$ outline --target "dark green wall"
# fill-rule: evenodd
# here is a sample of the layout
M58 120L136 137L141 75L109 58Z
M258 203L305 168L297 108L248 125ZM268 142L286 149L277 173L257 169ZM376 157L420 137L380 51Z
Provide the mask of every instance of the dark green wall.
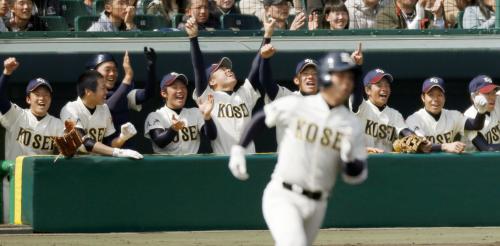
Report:
M406 116L417 110L421 105L419 97L422 80L430 76L441 76L447 81L447 107L453 109L464 110L469 104L467 89L467 83L476 75L484 73L499 79L498 59L500 51L487 49L481 50L448 49L428 50L406 52L402 50L393 51L390 46L385 50L366 50L364 71L378 67L382 68L394 74L396 81L393 86L393 94L389 104L401 111ZM71 53L56 53L20 54L17 57L21 65L12 78L13 82L9 86L9 97L24 107L24 87L29 79L40 76L48 79L54 84L56 96L50 113L58 116L60 108L68 101L76 99L76 92L74 82L83 69L84 65L91 54ZM305 57L320 58L324 52L306 52L298 50L294 52L280 52L272 59L273 73L274 78L289 87L294 88L291 83L296 63ZM187 74L191 81L193 77L189 53L173 52L163 53L159 52L158 65L158 80L163 74L173 71L181 72ZM205 60L207 64L215 60L222 55L227 56L233 59L234 69L239 79L243 80L247 74L255 53L251 52L228 52L223 54L217 53L209 53ZM134 126L140 131L135 140L139 150L146 153L151 153L151 145L143 136L143 126L146 115L162 104L158 96L146 104L142 112L138 113L132 113ZM141 53L132 53L131 57L138 88L142 86L146 77L145 60ZM261 136L256 142L258 151L274 151L275 145L272 132ZM122 54L115 53L120 63ZM202 148L202 152L208 150L205 143ZM6 58L0 56L0 61ZM193 84L189 87L192 92ZM194 102L187 103L192 106Z
M104 157L78 157L71 160L60 159L54 165L52 157L26 158L23 168L23 223L32 225L35 232L99 232L122 231L192 230L257 229L265 229L261 210L261 195L275 165L275 155L255 155L248 158L249 180L244 182L234 179L227 167L227 157L208 155L196 156L148 156L141 161ZM323 227L410 227L445 226L500 226L500 191L498 187L500 153L478 153L461 155L443 154L415 155L395 154L371 155L369 159L369 178L363 185L349 186L339 180L330 199Z

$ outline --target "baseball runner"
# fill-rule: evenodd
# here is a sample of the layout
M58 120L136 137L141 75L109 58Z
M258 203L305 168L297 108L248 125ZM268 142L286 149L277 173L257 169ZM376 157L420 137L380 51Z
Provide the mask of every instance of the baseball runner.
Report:
M184 108L188 93L187 85L189 81L185 75L172 72L164 76L161 82L161 95L166 101L165 105L161 108L149 114L145 122L145 137L152 140L154 152L158 154L194 154L198 153L200 143L201 131L209 140L214 140L217 136L217 130L211 116L214 101L213 96L209 95L208 100L203 103L199 100L198 105L199 108Z
M393 142L400 137L415 135L413 131L408 128L401 113L387 105L387 103L391 93L391 89L390 85L393 81L393 76L381 69L377 68L367 73L364 78L362 83L357 83L350 101L351 110L357 115L361 122L365 133L365 141L368 148L368 152L373 153L391 152L393 149ZM432 145L429 141L425 141L421 148L419 148L419 152L430 152ZM368 101L363 98L363 88L368 97Z
M94 56L86 63L86 70L96 70L105 78L106 86L108 92L106 96L106 101L113 118L113 125L119 130L115 133L115 137L119 135L121 131L120 126L130 121L130 110L139 111L143 108L141 105L154 96L154 89L156 78L156 52L151 48L144 47L144 52L147 62L148 79L146 81L144 89L135 89L133 80L134 72L132 68L128 52L124 52L123 67L125 74L121 84L116 84L118 78L117 63L113 56L108 53L100 53ZM133 147L133 143L129 140L124 146L129 148Z
M445 103L445 83L443 79L438 77L432 77L427 79L423 82L422 89L421 100L425 106L407 118L406 123L410 130L414 131L418 135L424 137L432 143L432 152L441 151L453 153L462 153L465 148L465 144L459 141L455 141L456 137L464 135L464 130L479 130L483 128L484 124L485 116L484 112L476 115L474 119L465 117L463 114L455 110L448 110L443 108Z
M83 148L79 148L81 152L89 152L97 154L119 157L127 157L137 159L143 159L142 155L135 151L127 149L119 149L126 141L137 133L133 125L129 123L122 124L120 136L112 139L112 134L116 131L113 125L111 113L105 103L107 91L104 78L98 71L88 70L81 75L78 80L77 87L78 97L76 101L69 102L61 109L60 116L61 120L66 121L71 121L76 123L76 127L83 139ZM110 147L102 143L109 143Z
M494 151L500 151L500 99L497 95L498 91L498 87L489 76L481 75L474 78L469 84L469 91L473 105L465 111L464 115L467 117L475 117L479 114L485 113L484 127L477 131L466 131L464 139L468 144L465 150Z
M213 95L214 101L214 109L212 112L212 118L218 130L216 139L211 142L213 152L219 154L229 154L232 145L236 144L239 140L241 133L252 117L252 111L257 101L261 97L259 77L259 65L262 59L258 52L252 64L251 70L247 78L243 84L238 84L236 77L232 70L232 62L227 57L223 57L220 61L211 65L205 70L203 58L197 38L198 34L198 28L195 19L192 18L187 21L185 28L190 39L191 47L191 55L195 77L195 90L192 96L196 102L200 98L204 101L208 100L208 95ZM255 153L255 147L253 143L250 143L247 149L249 153ZM265 36L264 43L268 42Z
M0 78L0 124L6 129L5 138L5 157L8 160L15 160L18 156L27 155L51 155L55 153L55 147L53 141L53 137L62 135L64 130L64 125L58 118L51 116L48 112L51 105L53 92L50 83L46 80L42 78L37 78L30 81L26 88L26 101L29 106L27 109L23 109L8 100L6 93L6 86L12 74L20 65L16 58L10 57L5 60L3 72ZM4 223L9 223L9 216L10 184L9 179L6 175L3 180L3 213Z
M277 245L312 245L324 218L329 194L334 186L337 173L341 171L344 181L353 184L362 183L367 177L367 157L361 125L356 117L344 105L354 86L354 70L356 65L348 53L329 53L321 62L321 86L319 94L307 97L295 96L284 97L266 105L263 110L256 114L245 130L239 144L232 147L229 165L229 169L236 178L243 180L249 179L246 169L245 148L262 128L278 126L285 129L283 138L280 143L278 160L271 179L264 192L262 206L265 220Z

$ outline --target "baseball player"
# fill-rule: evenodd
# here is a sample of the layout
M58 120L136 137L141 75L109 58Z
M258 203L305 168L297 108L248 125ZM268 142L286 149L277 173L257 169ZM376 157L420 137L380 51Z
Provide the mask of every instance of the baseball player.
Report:
M494 151L500 151L500 105L499 107L500 99L496 93L498 93L498 87L489 76L483 75L479 75L472 80L469 84L469 91L473 105L465 111L464 115L467 117L476 117L477 114L485 113L485 118L484 127L477 131L465 131L465 140L468 144L465 150Z
M76 123L76 128L83 137L84 148L79 148L83 152L91 152L96 154L120 157L128 157L136 159L142 159L142 155L135 151L127 149L119 149L126 141L137 133L132 124L127 123L122 126L120 135L116 138L112 138L113 133L115 133L111 114L108 107L105 103L107 91L104 78L101 74L93 70L87 70L78 79L77 87L78 97L76 101L68 102L61 110L60 117L62 121L70 120ZM110 147L102 143L108 143Z
M249 177L246 171L245 148L262 128L278 126L285 129L283 138L280 143L278 160L271 179L264 192L262 206L265 220L277 245L312 245L325 216L328 196L334 186L337 173L341 172L345 181L352 184L362 183L367 177L367 157L361 125L356 117L344 106L354 86L354 71L356 64L347 52L328 54L321 62L321 86L319 94L307 97L295 96L284 97L266 105L263 110L256 114L245 130L239 144L232 147L229 165L232 175L241 180L245 180Z
M367 73L362 82L359 80L355 87L354 92L351 98L350 103L351 110L356 114L361 121L365 134L365 141L368 148L368 152L373 153L391 152L393 149L393 143L397 138L416 134L408 128L401 113L387 105L387 103L391 93L391 89L390 85L393 81L393 76L381 69L377 68ZM432 145L429 141L425 141L421 150L423 152L430 152ZM363 87L365 92L368 96L368 100L364 100L363 95Z
M144 52L147 62L148 79L146 81L144 89L134 89L134 84L133 80L134 72L131 65L128 52L126 52L123 60L123 68L125 72L125 76L120 84L116 83L118 78L117 63L113 56L108 53L100 53L91 58L86 65L86 70L97 70L105 79L107 91L106 101L113 118L113 125L119 130L115 133L116 137L122 130L118 127L130 121L130 114L129 110L139 111L143 108L141 105L154 96L154 87L156 79L156 54L153 48L144 47ZM129 148L134 146L129 140L125 146Z
M184 108L188 93L187 85L189 81L185 75L172 72L164 76L161 82L161 95L166 101L165 105L161 108L149 114L145 122L145 137L152 140L154 152L158 154L194 154L198 153L200 143L201 131L209 140L214 140L217 136L217 131L211 115L213 107L213 98L210 94L207 101L203 103L198 102L199 108Z
M208 95L213 95L214 99L214 109L212 112L212 118L218 130L216 139L211 142L214 153L223 154L229 154L232 145L237 143L242 131L252 117L252 111L257 101L261 97L259 77L259 65L261 61L260 53L257 54L252 64L251 70L243 85L237 84L237 80L235 75L232 71L232 63L227 57L223 57L219 62L210 65L205 71L203 57L199 45L197 37L198 33L198 28L195 19L192 18L187 21L185 29L190 39L191 47L191 55L195 77L195 91L192 96L196 102L200 98L204 101L208 100ZM247 149L249 153L255 153L255 147L252 142ZM264 43L270 41L264 35Z
M455 141L456 137L464 135L464 130L479 130L483 128L484 124L485 116L484 112L476 115L474 119L465 117L463 114L455 110L448 110L443 108L445 103L445 84L443 79L438 77L432 77L427 79L423 82L422 89L421 100L425 106L407 118L406 123L410 130L414 131L417 135L425 138L432 143L432 152L441 151L453 153L462 153L466 145L459 141Z

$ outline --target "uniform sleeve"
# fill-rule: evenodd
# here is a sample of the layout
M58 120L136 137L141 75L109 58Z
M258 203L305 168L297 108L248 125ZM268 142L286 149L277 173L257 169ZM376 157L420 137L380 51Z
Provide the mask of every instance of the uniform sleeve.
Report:
M273 102L264 106L265 119L265 123L268 128L273 127L277 125L287 125L288 121L290 118L292 110L294 109L297 102L297 96L289 96L276 100Z
M451 111L452 113L453 120L455 124L455 125L454 129L456 133L460 133L462 136L464 133L464 129L467 119L467 117L460 112L458 111Z
M469 141L471 141L478 135L478 131L468 130L466 131L464 131L465 138ZM464 112L464 116L467 118L475 118L477 113L477 112L473 106L469 108L469 109Z
M400 113L395 110L393 112L394 116L393 117L394 123L394 127L396 128L398 135L400 134L403 129L408 128L408 127L405 122L403 117Z
M363 161L367 159L367 155L364 134L360 123L357 119L353 119L351 123L352 127L344 132L345 135L342 140L340 153L342 161L346 163L355 161L356 160Z
M150 130L157 129L163 129L168 128L171 126L169 125L162 125L160 115L156 112L151 112L147 117L145 123L145 136L146 138L150 138L149 134Z
M137 89L133 89L127 94L128 108L134 110L138 112L142 110L142 105L140 104L138 104L136 95L137 95L138 90Z
M214 92L208 85L206 88L201 95L202 96L198 96L198 95L196 91L193 91L193 95L192 97L195 102L200 98L203 100L201 101L207 100L209 94L214 94Z
M247 102L252 104L253 106L261 96L261 95L258 89L254 89L254 88L248 79L246 79L244 83L239 89L244 91L245 97Z
M67 105L63 107L60 113L60 118L62 122L69 120L76 122L76 128L85 129L86 129L85 125L85 122L82 122L80 118L76 109L69 104L67 104Z
M295 94L287 88L282 86L278 86L278 91L274 99L275 100L287 96ZM272 102L273 100L272 101L266 93L264 100L265 104L268 104Z
M106 118L106 130L105 137L107 137L115 133L116 131L116 130L113 123L111 114L109 110L106 106L107 111Z
M205 120L204 122L203 116L200 111L196 108L192 110L192 113L196 115L197 125L199 130L200 128L200 131L205 124Z
M366 100L363 99L358 107L358 111L357 112L353 112L354 114L360 116L358 115L363 115L365 113L367 105ZM351 96L349 99L349 107L352 112L353 107L352 109L353 104L352 106L353 97Z
M17 121L22 115L25 111L15 104L12 103L10 108L5 114L1 114L0 112L0 124L7 129L9 129L9 127L14 126Z
M420 118L415 115L417 114L413 114L406 119L406 124L409 129L414 132L418 136L425 137L426 134L425 133L423 129L422 124L425 124Z

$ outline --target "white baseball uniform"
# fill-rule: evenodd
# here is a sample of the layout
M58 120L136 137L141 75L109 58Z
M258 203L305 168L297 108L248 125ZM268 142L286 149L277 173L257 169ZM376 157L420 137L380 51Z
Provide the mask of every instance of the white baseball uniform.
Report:
M215 91L208 86L200 97L204 101L208 99L208 95L212 94L214 98L214 108L211 113L213 122L217 128L217 138L211 142L213 152L217 154L230 154L231 148L234 145L238 144L242 133L246 125L250 122L252 115L252 111L257 101L261 96L259 91L253 88L250 82L247 78L243 85L235 91L231 93L220 91ZM247 148L247 153L255 153L255 147L253 141ZM195 90L193 94L193 98L196 102L198 98Z
M86 135L92 139L97 142L102 142L104 138L110 136L116 131L113 124L111 114L109 109L106 104L96 106L95 110L92 114L88 108L84 105L82 100L79 98L75 101L69 102L61 109L60 116L62 121L71 120L76 121L76 127L85 130ZM80 148L81 152L86 152L84 147Z
M400 131L407 128L403 116L396 110L386 105L382 111L368 100L363 100L359 107L358 112L354 112L361 122L364 132L366 146L382 149L386 152L391 152L393 149L392 145L395 140L399 138Z
M434 144L453 143L456 137L459 133L463 137L465 123L467 119L460 111L443 109L441 112L440 118L437 120L423 108L422 108L407 118L406 123L409 129L415 132L418 136L427 137L425 138Z
M293 92L287 88L282 86L279 86L278 84L278 92L274 100L271 100L268 95L265 95L264 100L265 104L268 104L275 100L288 96L295 95L300 96L304 96L298 90ZM276 127L276 140L278 144L280 143L282 138L284 134L284 129L283 129L280 127Z
M61 136L64 134L64 125L61 120L48 114L42 119L38 121L37 117L33 115L29 109L23 109L13 103L9 111L2 115L0 112L0 124L6 128L5 141L5 158L8 160L15 160L17 156L26 155L53 155L56 148L52 137Z
M343 105L331 109L320 94L307 97L290 96L279 99L265 106L264 110L266 117L265 123L269 127L275 126L284 129L284 134L279 146L279 152L277 164L272 175L272 179L265 189L263 197L263 212L266 222L277 245L312 245L321 225L326 211L328 195L333 188L337 174L342 171L341 161L365 160L367 156L361 125L356 117ZM318 200L311 199L303 195L284 188L283 182L295 185L309 191L322 193L322 198Z
M200 131L204 124L203 118L198 108L183 108L179 114L166 106L165 106L149 114L145 122L145 137L150 139L149 131L155 129L169 129L172 125L172 117L174 116L179 120L184 122L185 128L181 129L171 143L170 143L163 148L158 147L154 142L152 143L154 152L158 154L173 154L177 155L184 154L194 154L198 153L200 142Z
M500 144L500 97L497 97L495 104L495 110L486 115L483 129L479 131L485 138L488 144ZM467 144L466 149L468 151L475 151L478 149L472 144L472 140L477 136L477 131L465 131L464 137L461 139ZM466 110L464 114L466 117L475 118L477 113L477 111L474 106L472 106Z

